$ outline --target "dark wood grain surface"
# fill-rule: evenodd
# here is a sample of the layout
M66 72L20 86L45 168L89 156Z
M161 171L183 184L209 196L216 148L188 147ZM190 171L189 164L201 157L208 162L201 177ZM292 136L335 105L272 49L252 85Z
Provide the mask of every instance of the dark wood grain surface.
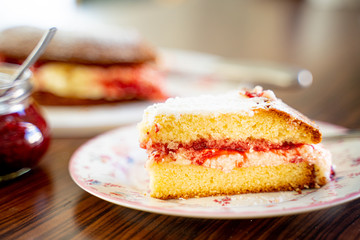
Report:
M211 53L223 56L243 59L272 61L305 67L313 73L315 83L309 88L297 90L277 90L277 95L290 105L296 108L311 118L355 129L360 127L360 11L357 6L322 6L311 1L275 1L175 1L171 4L160 1L149 2L145 1L131 5L129 0L123 3L109 2L100 5L92 1L85 2L79 7L108 23L131 25L139 29L156 45ZM239 220L213 220L176 217L154 214L125 208L102 200L83 191L71 180L68 169L69 160L75 150L88 140L88 138L53 138L49 150L38 167L18 179L0 184L0 239L196 239L360 239L360 199L327 209L306 213L281 217Z

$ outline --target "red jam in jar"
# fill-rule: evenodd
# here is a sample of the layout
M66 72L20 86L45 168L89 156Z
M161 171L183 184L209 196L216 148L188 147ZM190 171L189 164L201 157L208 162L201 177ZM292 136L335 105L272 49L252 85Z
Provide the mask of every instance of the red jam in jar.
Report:
M31 98L31 84L29 80L31 73L27 72L24 77L9 85L9 81L5 79L0 80L0 181L10 179L22 174L37 165L49 146L50 138L50 131L47 123L36 105ZM0 66L0 78L4 78L4 66Z

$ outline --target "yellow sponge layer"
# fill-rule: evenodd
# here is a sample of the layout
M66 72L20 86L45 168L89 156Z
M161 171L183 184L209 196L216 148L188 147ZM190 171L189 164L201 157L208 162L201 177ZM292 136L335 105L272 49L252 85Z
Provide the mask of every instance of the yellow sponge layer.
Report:
M293 190L314 187L314 175L315 173L314 166L304 162L299 164L292 163L274 166L261 166L242 168L237 168L229 172L225 172L219 169L205 168L201 166L193 165L182 165L171 163L153 163L147 167L150 174L150 182L151 196L156 198L165 199L198 197L220 195L225 194L229 195L247 193L281 191Z
M231 140L262 139L277 143L287 142L312 144L321 141L321 135L318 130L296 119L293 119L289 116L285 115L281 112L270 110L254 111L254 116L226 113L228 114L210 115L201 115L183 114L177 117L173 115L157 115L150 124L145 121L139 124L140 134L140 142L144 143L148 142L151 137L151 142L164 143L176 142L187 143L200 139L225 140L223 139Z

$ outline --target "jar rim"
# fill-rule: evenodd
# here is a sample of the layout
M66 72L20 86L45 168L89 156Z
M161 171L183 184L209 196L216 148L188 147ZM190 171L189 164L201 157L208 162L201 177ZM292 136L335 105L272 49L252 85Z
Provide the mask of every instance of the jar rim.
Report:
M29 80L31 78L32 74L31 70L27 69L18 80L12 82L10 77L11 77L20 66L19 64L5 63L0 63L0 90L4 90L9 89L9 88L18 86Z

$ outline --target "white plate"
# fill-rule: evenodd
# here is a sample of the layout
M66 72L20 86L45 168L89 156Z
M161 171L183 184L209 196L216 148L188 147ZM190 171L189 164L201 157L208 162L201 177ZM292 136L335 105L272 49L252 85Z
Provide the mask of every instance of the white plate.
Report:
M287 85L296 84L298 74L300 70L276 65L272 63L262 63L230 62L220 57L208 54L177 50L165 49L160 49L161 66L165 73L166 79L164 89L172 96L194 96L206 93L211 94L219 93L245 86L251 86L251 82L259 82L263 84L268 84L272 83L280 87L286 87ZM141 102L120 103L109 105L85 106L45 106L42 108L52 130L53 137L85 137L94 136L98 134L111 129L140 121L145 108L154 102L141 101Z
M122 206L144 211L177 216L202 218L231 219L269 217L303 213L327 208L350 201L360 196L360 139L356 138L351 140L335 142L325 145L333 154L336 175L333 181L319 189L304 190L301 194L294 191L270 193L246 194L239 195L173 200L158 200L150 197L148 188L149 178L144 166L146 156L145 151L139 148L136 126L129 126L110 131L91 140L78 149L71 158L69 169L72 179L84 190L102 199ZM324 124L320 125L325 134L340 131L335 127Z

